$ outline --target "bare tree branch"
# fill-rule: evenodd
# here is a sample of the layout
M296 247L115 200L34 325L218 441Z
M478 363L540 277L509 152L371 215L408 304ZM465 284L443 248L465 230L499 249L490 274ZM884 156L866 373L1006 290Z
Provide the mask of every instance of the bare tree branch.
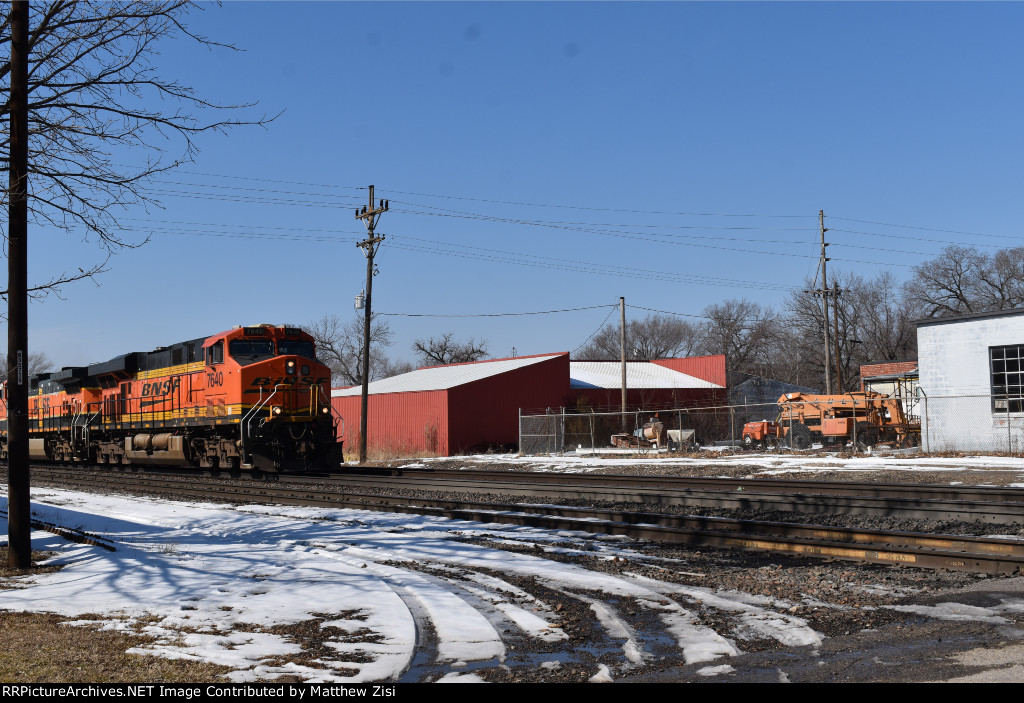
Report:
M159 75L154 62L160 40L185 37L203 48L235 49L188 30L186 16L205 7L189 0L111 0L103 3L84 0L51 0L31 4L29 47L29 212L35 223L84 234L86 241L95 238L108 255L126 247L141 246L149 238L134 242L124 238L118 218L132 205L160 205L149 187L153 177L192 160L198 151L197 135L210 132L223 132L240 125L265 125L274 118L247 115L254 103L222 104L209 101L177 81ZM10 88L10 6L0 6L0 45L8 52L0 58L0 149L9 150ZM52 288L106 271L106 261L80 276L58 275L35 289ZM142 155L136 163L125 166L125 153ZM1 162L0 171L8 171L7 162Z
M306 329L314 338L317 348L317 358L332 370L332 383L351 386L361 384L362 377L363 318L359 315L344 324L336 315L328 315L308 325ZM389 325L375 315L371 315L370 342L370 381L376 380L394 374L395 369L403 367L394 364L384 356L383 350L391 344L392 333Z
M432 337L427 340L416 339L411 348L424 366L435 365L444 365L477 361L486 358L488 353L486 340L477 341L472 338L465 342L458 342L453 340L454 334L449 332L436 339Z
M701 340L697 326L672 317L657 316L652 314L641 320L629 320L626 326L626 350L627 358L633 360L648 360L690 356L694 354ZM575 358L582 360L618 360L621 355L619 322L611 322L603 327Z

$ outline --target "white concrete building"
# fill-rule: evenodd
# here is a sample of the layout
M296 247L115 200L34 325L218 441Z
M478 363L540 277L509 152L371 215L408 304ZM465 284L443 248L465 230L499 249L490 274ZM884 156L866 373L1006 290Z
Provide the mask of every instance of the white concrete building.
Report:
M918 321L918 358L920 375L922 446L925 451L985 451L1024 452L1024 309L1019 309Z

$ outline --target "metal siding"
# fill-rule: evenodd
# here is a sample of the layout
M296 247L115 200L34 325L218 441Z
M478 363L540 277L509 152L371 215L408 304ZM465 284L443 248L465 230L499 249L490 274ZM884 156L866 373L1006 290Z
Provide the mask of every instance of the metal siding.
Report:
M631 389L627 388L627 413L640 409L653 410L676 408L697 408L722 406L727 404L726 389ZM621 408L621 389L573 389L571 400L572 404L592 408L598 411L613 411Z
M486 445L507 444L515 446L518 442L519 408L560 408L569 392L569 354L560 354L552 359L484 379L449 390L449 406L450 450L455 453Z
M629 388L647 388L651 389L670 388L714 388L717 384L667 366L646 361L632 361L626 363L626 383ZM621 363L614 361L570 361L570 386L575 389L585 390L590 388L621 389Z
M726 378L726 359L724 354L674 359L653 360L652 363L717 384L723 387L727 385Z
M398 456L427 452L442 456L450 453L448 434L447 391L442 391L381 394L371 394L368 399L367 445L369 450L392 453ZM351 451L358 446L359 421L361 401L360 396L332 397L332 404L336 413L343 417L345 427L344 438L346 450ZM428 438L432 434L436 436L436 447L429 446Z

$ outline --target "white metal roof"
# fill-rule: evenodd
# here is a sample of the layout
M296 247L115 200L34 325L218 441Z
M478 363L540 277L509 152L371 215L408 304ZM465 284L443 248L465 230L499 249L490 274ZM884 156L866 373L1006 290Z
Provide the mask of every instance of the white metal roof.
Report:
M561 354L524 357L424 368L370 383L368 389L369 394L378 394L444 390L487 378L555 358ZM332 390L332 397L357 396L361 394L361 385Z
M649 362L627 362L627 388L717 389L723 386ZM570 387L576 389L596 388L607 389L617 389L621 387L621 362L585 361L570 361Z

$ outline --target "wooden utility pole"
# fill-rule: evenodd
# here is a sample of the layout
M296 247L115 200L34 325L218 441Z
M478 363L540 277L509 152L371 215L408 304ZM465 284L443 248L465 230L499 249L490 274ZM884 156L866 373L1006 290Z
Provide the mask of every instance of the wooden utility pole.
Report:
M843 387L841 368L840 344L839 335L839 307L838 309L839 296L841 292L836 281L834 281L832 294L833 306L834 338L833 337L836 375L836 393L843 394Z
M375 236L374 229L379 216L388 210L388 201L381 200L378 206L374 208L374 186L370 184L368 206L356 211L356 219L364 220L368 234L367 239L357 244L357 247L362 248L367 260L362 359L362 381L359 450L359 464L365 464L367 456L367 432L369 365L372 293L372 281L374 273L374 257L385 236Z
M827 283L826 268L827 263L825 234L828 230L824 225L824 217L823 210L819 210L819 217L821 244L821 260L822 284L820 292L822 296L823 316L824 346L825 355L824 363L826 394L832 394L831 374L830 343L828 300L829 291Z
M620 297L620 347L621 369L621 406L623 429L624 433L627 429L626 413L627 411L627 377L625 312L624 297Z
M8 299L7 413L8 483L8 565L15 568L28 568L31 564L31 537L30 480L28 448L27 258L28 90L28 41L29 3L25 0L12 0L11 15L10 140L9 167Z

